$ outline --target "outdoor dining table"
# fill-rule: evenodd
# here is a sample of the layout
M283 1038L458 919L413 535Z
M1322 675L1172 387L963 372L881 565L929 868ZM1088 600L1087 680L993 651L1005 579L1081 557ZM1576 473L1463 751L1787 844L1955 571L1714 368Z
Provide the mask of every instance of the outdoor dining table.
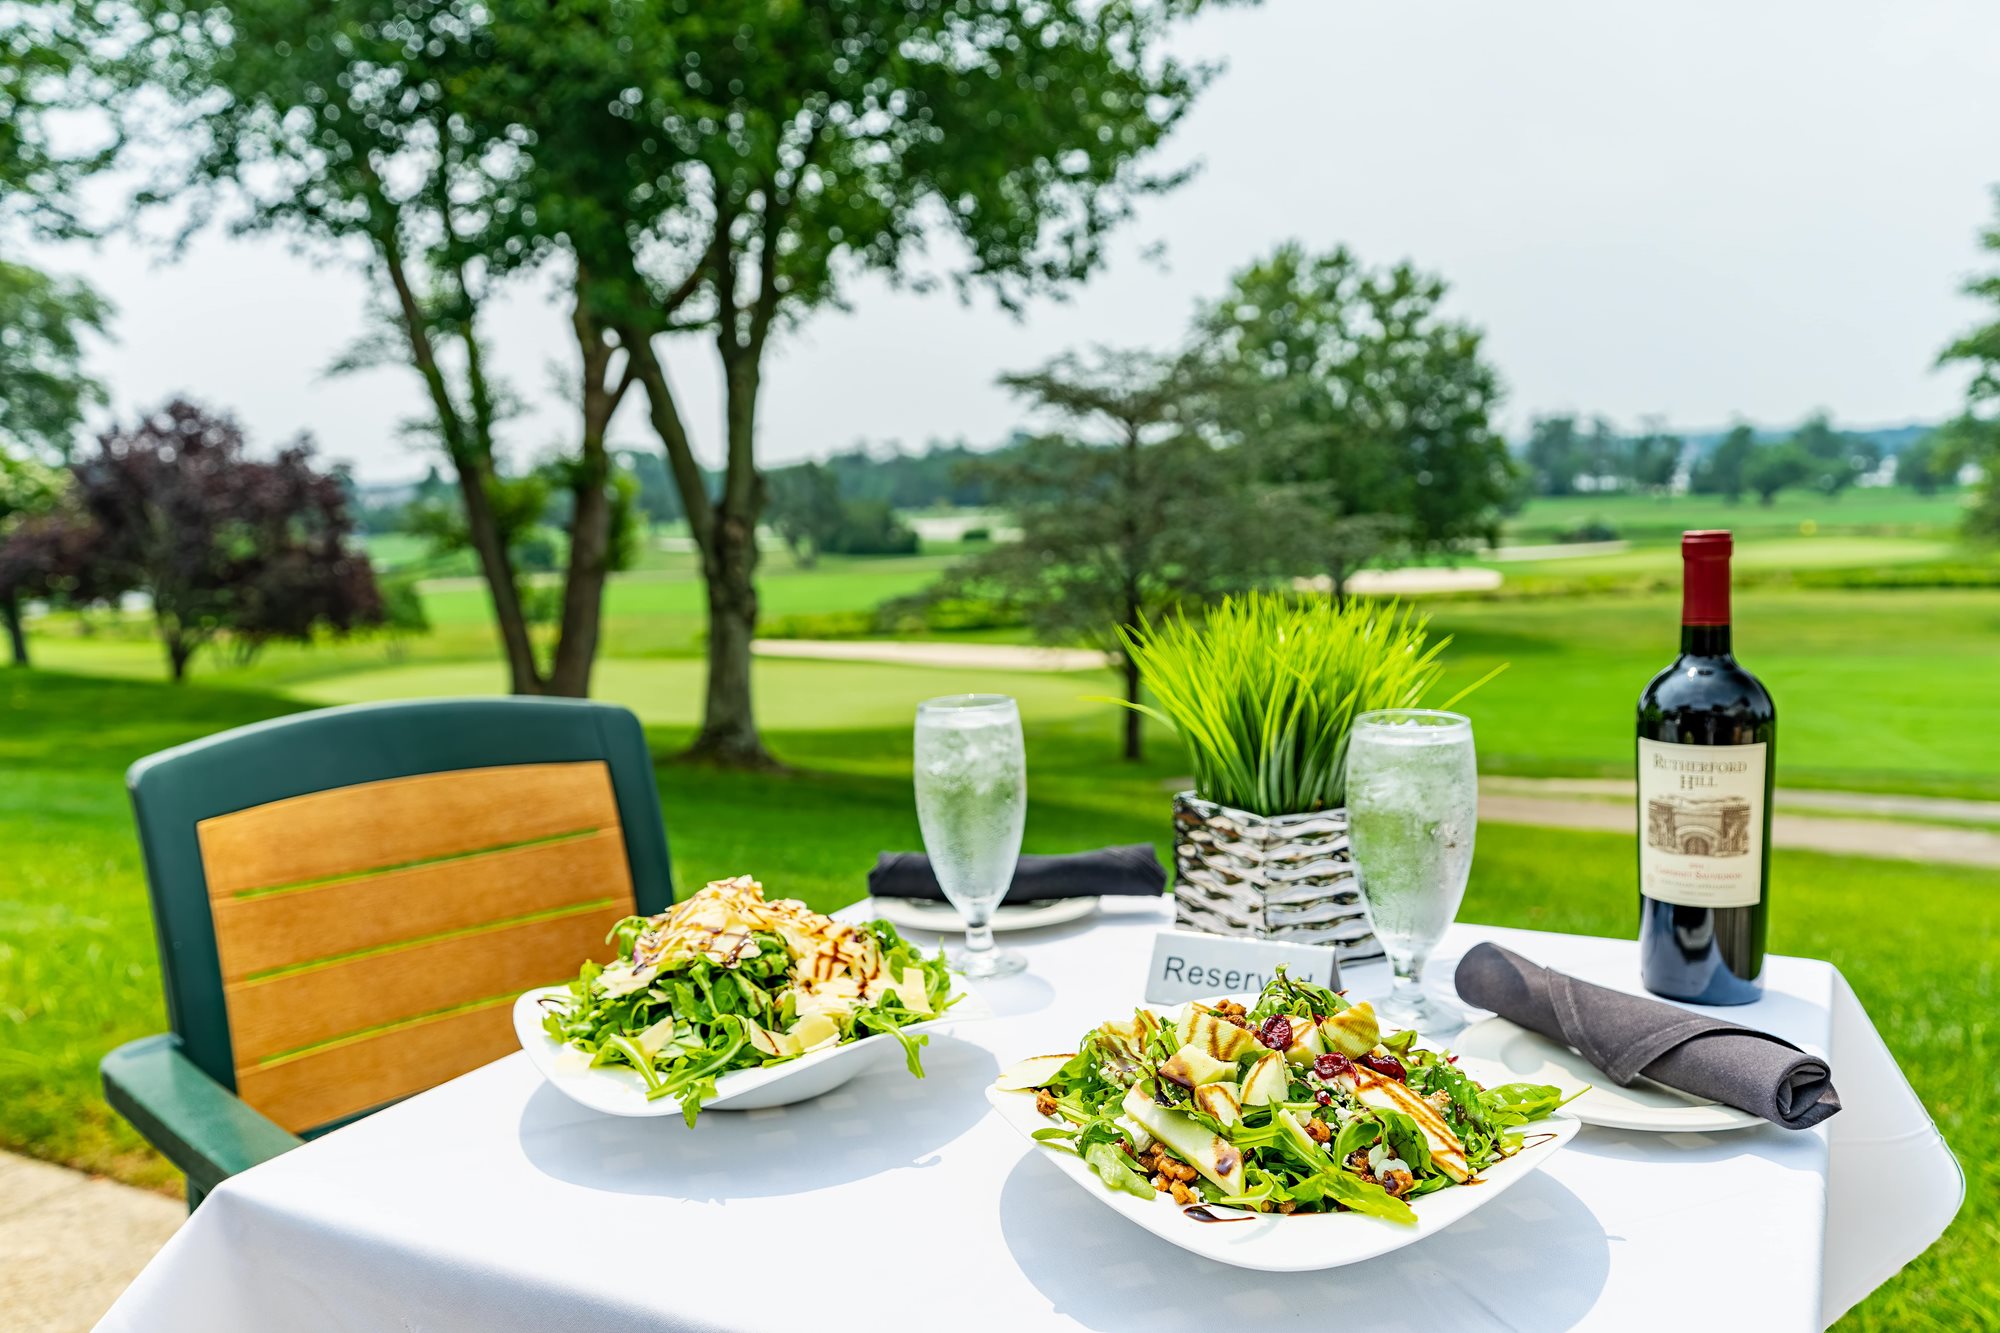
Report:
M1080 1328L1165 1330L1307 1326L1391 1330L1741 1327L1766 1332L1824 1327L1936 1239L1963 1197L1962 1175L1839 971L1824 961L1772 956L1764 1000L1727 1014L1830 1058L1846 1109L1819 1127L1795 1133L1767 1125L1718 1134L1654 1134L1587 1128L1539 1172L1448 1230L1358 1267L1279 1275L1216 1265L1172 1247L1096 1202L990 1111L984 1093L999 1070L1024 1055L1073 1049L1079 1033L1137 1000L1155 932L1171 923L1166 901L1108 900L1093 921L1014 936L1031 970L981 987L996 1016L932 1037L918 1082L896 1057L822 1098L775 1110L705 1113L692 1131L678 1118L614 1119L585 1110L546 1085L518 1052L235 1176L212 1194L105 1317L111 1330L420 1330ZM1456 955L1485 938L1607 987L1638 989L1632 942L1462 925L1452 928L1432 969L1447 978ZM1357 998L1388 991L1386 967L1353 966L1344 981Z

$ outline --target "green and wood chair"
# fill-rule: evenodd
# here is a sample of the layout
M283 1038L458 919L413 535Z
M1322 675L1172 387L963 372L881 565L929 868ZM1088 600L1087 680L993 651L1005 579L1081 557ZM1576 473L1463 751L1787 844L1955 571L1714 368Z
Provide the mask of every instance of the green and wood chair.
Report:
M124 1044L100 1065L108 1102L187 1175L190 1208L225 1178L339 1125L515 1050L510 1007L521 990L571 977L585 957L608 959L607 929L626 914L663 912L673 901L666 837L649 754L637 719L624 708L572 700L484 699L395 703L326 709L249 726L142 759L128 774L149 885L172 1033Z

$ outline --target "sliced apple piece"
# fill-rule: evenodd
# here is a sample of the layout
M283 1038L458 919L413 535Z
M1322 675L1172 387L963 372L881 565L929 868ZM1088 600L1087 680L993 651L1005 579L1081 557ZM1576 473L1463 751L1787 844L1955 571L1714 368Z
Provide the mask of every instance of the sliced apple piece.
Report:
M1225 1127L1231 1127L1241 1123L1241 1102L1237 1085L1227 1082L1216 1082L1199 1085L1193 1090L1191 1101L1197 1109L1211 1116Z
M1176 1013L1174 1029L1177 1045L1185 1045L1191 1038L1194 1026L1197 1020L1211 1012L1197 1002L1189 1001Z
M1240 1193L1244 1186L1244 1165L1241 1152L1226 1140L1209 1132L1197 1122L1182 1113L1158 1106L1138 1087L1128 1091L1123 1104L1125 1113L1176 1154L1230 1194Z
M1394 1110L1410 1116L1424 1136L1433 1161L1456 1183L1470 1179L1472 1173L1462 1143L1437 1110L1405 1084L1362 1066L1354 1066L1338 1075L1339 1080L1354 1092L1362 1105L1381 1110Z
M1143 1052L1153 1034L1159 1031L1162 1025L1158 1016L1148 1010L1138 1009L1130 1022L1112 1022L1102 1025L1101 1030L1115 1042L1127 1048L1135 1054Z
M1309 1064L1320 1055L1327 1052L1319 1029L1308 1020L1294 1018L1293 1023L1293 1040L1284 1052L1285 1059L1292 1064L1304 1065Z
M1357 1058L1371 1051L1379 1041L1381 1034L1379 1022L1371 1003L1364 1001L1323 1020L1319 1026L1320 1033L1329 1051Z
M1159 1068L1159 1076L1190 1090L1202 1084L1227 1080L1234 1077L1235 1063L1217 1059L1198 1045L1191 1043L1183 1046Z
M1244 1106L1270 1104L1284 1101L1289 1090L1289 1078L1283 1057L1278 1052L1268 1052L1253 1063L1243 1082L1241 1100Z
M1027 1058L1017 1062L999 1074L994 1086L1002 1091L1029 1090L1047 1086L1070 1060L1074 1058L1074 1054L1047 1054Z
M1184 1043L1198 1046L1208 1054L1226 1063L1233 1064L1244 1054L1255 1047L1257 1039L1248 1031L1211 1014L1199 1014L1193 1021L1190 1032Z

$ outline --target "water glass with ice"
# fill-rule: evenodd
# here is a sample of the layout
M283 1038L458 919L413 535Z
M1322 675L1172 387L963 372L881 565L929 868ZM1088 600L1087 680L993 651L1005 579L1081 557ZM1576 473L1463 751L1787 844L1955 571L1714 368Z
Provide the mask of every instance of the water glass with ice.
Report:
M1422 990L1423 968L1460 908L1472 862L1477 813L1477 774L1471 723L1461 715L1430 710L1403 709L1368 712L1357 718L1348 743L1346 790L1351 842L1368 919L1395 973L1393 994L1377 1008L1388 1025L1445 1034L1463 1026L1463 1014Z
M1025 818L1025 759L1019 712L1014 699L1003 695L968 694L929 699L918 706L915 731L914 783L920 825L931 867L944 893L966 923L965 947L950 959L968 977L998 977L1021 971L1026 964L1019 954L994 948L991 921L1011 882L1018 857Z

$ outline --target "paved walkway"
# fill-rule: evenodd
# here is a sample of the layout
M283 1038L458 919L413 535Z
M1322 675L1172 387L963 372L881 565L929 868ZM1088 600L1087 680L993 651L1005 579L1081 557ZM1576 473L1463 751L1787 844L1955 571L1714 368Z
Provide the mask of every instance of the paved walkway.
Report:
M179 1200L52 1165L0 1152L0 1325L14 1333L74 1333L91 1327L185 1218L185 1207Z
M1033 672L1060 672L1099 669L1109 666L1112 660L1106 654L1092 650L1057 648L1024 645L913 641L756 639L752 643L752 651L758 656Z

